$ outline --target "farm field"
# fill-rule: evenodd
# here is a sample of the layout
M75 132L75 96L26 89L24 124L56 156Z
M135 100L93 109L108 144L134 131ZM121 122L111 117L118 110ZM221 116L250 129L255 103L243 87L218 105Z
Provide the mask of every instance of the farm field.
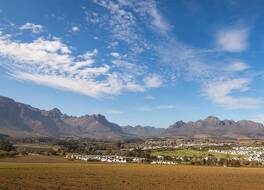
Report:
M73 163L73 161L70 161L64 158L65 157L58 156L54 156L36 155L32 155L30 156L20 156L5 158L0 158L0 164L1 162L8 163ZM77 162L81 162L76 160L75 159L74 163Z
M46 149L49 150L58 150L59 148L59 146L45 145L46 144L41 145L43 144L37 144L23 143L24 144L20 143L22 144L14 144L14 147L18 149L24 149L22 148L27 149L27 148L32 149L36 149L43 150L41 149L46 150Z
M264 177L264 170L260 168L234 168L187 166L175 166L136 164L113 164L91 163L59 163L59 159L57 163L26 163L4 162L0 162L0 190L22 190L26 189L31 190L36 189L40 190L57 189L67 190L66 189L80 190L84 189L93 190L101 189L102 190L136 190L154 190L159 189L170 190L174 189L179 190L189 190L193 189L200 190L220 190L225 189L233 190L238 189L242 190L251 189L257 190L264 189L263 179Z

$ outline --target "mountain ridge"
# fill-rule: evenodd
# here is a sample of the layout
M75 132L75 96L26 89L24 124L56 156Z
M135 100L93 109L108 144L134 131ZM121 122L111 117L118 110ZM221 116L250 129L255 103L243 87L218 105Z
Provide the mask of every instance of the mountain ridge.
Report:
M205 137L214 137L237 138L264 138L264 125L250 120L240 120L236 121L227 119L221 120L214 116L209 116L203 120L198 120L194 122L193 121L187 122L179 121L175 123L168 127L165 133L165 136L188 136L195 137L203 135Z
M221 120L217 117L213 116L209 116L203 120L191 121L188 122L178 121L166 128L158 128L150 126L144 126L138 125L133 127L131 126L121 126L115 123L108 121L104 115L98 114L78 116L70 116L61 112L58 108L54 108L48 111L35 108L29 105L18 102L8 97L0 96L0 133L12 136L40 136L63 137L74 137L81 138L102 139L113 140L133 138L171 137L205 137L236 138L264 138L264 128L263 124L248 120L241 120L237 121L225 119L226 120Z

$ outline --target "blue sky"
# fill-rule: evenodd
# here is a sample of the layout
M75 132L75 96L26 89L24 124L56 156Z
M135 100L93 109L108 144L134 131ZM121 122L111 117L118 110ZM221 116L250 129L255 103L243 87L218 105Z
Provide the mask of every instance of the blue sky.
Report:
M263 99L263 74L264 42L263 1L222 1L212 0L204 1L191 0L165 1L105 0L47 0L43 1L27 0L22 1L14 0L0 1L0 94L42 109L50 109L57 107L65 113L72 115L79 115L99 113L106 115L109 120L122 125L150 125L158 127L166 127L178 120L188 121L204 118L210 115L215 115L223 119L250 119L263 122L264 118Z

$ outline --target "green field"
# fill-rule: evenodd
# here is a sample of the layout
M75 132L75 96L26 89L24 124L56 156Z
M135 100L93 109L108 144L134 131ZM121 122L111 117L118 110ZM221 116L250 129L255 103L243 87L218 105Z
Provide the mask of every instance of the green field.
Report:
M209 157L222 158L239 157L236 155L230 155L218 153L209 153L208 151L185 149L181 150L177 150L161 151L155 151L150 154L153 156L162 156L179 157Z
M75 190L237 190L262 190L263 186L264 170L260 168L234 168L212 167L186 166L171 166L161 165L139 164L121 164L81 163L69 162L61 163L61 159L54 158L54 161L59 163L27 163L5 162L0 162L0 190L7 190Z
M14 147L18 150L32 150L47 151L51 150L56 151L59 149L59 146L45 145L46 144L41 145L43 144L28 144L30 143L26 144L25 143L23 144L15 144Z

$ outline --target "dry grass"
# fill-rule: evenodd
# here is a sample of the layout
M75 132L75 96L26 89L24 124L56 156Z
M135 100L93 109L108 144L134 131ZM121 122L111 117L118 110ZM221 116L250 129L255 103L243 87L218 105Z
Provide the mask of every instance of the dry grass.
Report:
M3 162L9 162L14 163L12 162L19 163L72 163L72 161L70 161L62 157L58 156L54 156L36 155L32 155L30 156L20 156L5 158L0 158L0 163ZM81 162L79 161L73 161L76 162Z
M21 144L23 143L19 144L15 144L14 147L17 148L29 148L42 149L47 150L45 149L49 150L49 149L57 151L57 150L61 147L57 146L42 144L37 144L25 143Z
M264 170L259 168L228 168L208 167L186 166L167 166L132 164L126 164L122 165L116 164L86 163L12 163L2 162L0 165L0 189L32 190L35 189L41 190L48 189L95 190L99 189L110 190L152 190L161 189L168 190L172 189L181 190L203 190L228 189L232 190L237 189L241 190L250 189L259 190L264 188L263 180L264 178Z

